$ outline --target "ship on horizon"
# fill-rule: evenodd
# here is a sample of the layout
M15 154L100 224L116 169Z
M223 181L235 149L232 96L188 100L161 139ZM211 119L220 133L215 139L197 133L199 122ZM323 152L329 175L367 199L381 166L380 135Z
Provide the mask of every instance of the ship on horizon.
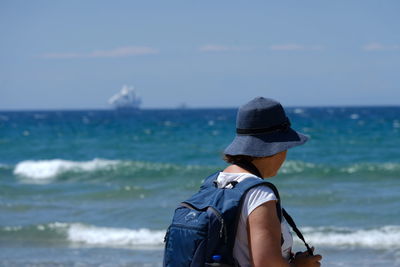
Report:
M122 89L116 94L109 98L108 103L114 107L115 109L122 110L136 110L140 108L141 102L141 98L137 96L136 91L133 86L123 85Z

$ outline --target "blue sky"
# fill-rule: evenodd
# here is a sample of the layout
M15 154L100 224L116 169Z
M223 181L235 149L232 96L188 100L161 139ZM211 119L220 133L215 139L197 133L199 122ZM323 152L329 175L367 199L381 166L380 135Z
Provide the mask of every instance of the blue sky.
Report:
M134 86L143 100L143 108L172 108L184 103L191 107L235 107L258 95L274 98L289 106L386 105L400 105L400 2L395 0L375 1L227 1L223 0L213 1L96 1L92 0L78 1L34 1L0 0L0 110L33 109L65 109L108 108L107 99L125 84Z

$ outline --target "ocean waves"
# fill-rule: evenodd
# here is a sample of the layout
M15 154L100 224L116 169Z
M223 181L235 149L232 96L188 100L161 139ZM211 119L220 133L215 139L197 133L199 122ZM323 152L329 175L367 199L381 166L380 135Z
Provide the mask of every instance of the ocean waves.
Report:
M99 159L95 159L91 161L81 162L71 161L59 159L54 159L50 160L42 160L32 161L34 160L23 161L17 164L13 172L15 175L33 179L49 179L54 178L64 173L73 172L91 172L101 170L110 170L116 167L116 165L121 164L121 161Z
M305 236L311 245L316 246L350 248L362 248L377 249L400 250L400 225L388 225L375 228L361 229L342 228L334 227L307 227L302 229Z
M76 246L97 247L121 247L137 249L143 249L148 248L161 249L164 245L163 241L166 230L153 230L144 228L136 229L123 228L103 227L79 223L70 223L54 222L54 223L34 225L22 227L23 226L4 227L0 228L1 235L0 240L5 241L15 242L19 240L40 242L55 243L68 243ZM342 249L349 248L360 248L392 250L400 250L400 225L387 225L381 227L358 229L335 227L309 227L301 228L308 242L315 247L329 247Z
M396 162L386 162L382 163L372 162L361 162L345 165L338 165L318 164L300 161L286 161L280 170L279 174L290 176L296 176L320 178L345 178L347 179L352 177L365 179L370 178L398 178L400 175L400 163Z
M191 165L182 166L173 164L135 161L98 159L97 158L90 161L71 161L59 159L43 160L39 160L35 161L31 160L19 162L13 169L13 174L18 177L37 181L52 180L62 177L75 177L78 175L86 175L87 178L91 178L91 175L96 176L100 173L105 174L112 180L127 176L161 176L165 177L172 173L200 170L206 167Z
M130 176L141 177L165 177L180 174L198 174L203 176L219 170L223 169L223 163L219 166L184 165L165 163L135 161L121 160L95 159L88 161L72 161L60 159L40 160L29 160L20 162L12 167L5 165L0 165L0 170L8 170L12 168L13 175L33 182L48 181L63 177L67 179L79 176L87 179L99 177L99 173L104 175L111 180ZM279 173L285 176L324 177L368 177L400 177L400 163L357 163L344 166L338 166L318 164L300 161L286 161Z
M55 223L33 225L29 226L9 226L0 228L1 237L0 238L1 241L16 242L19 240L30 241L37 243L69 243L77 246L100 247L111 247L148 248L159 248L163 246L163 242L165 230L152 230L144 228L137 229L102 227L80 223L75 223L53 222Z

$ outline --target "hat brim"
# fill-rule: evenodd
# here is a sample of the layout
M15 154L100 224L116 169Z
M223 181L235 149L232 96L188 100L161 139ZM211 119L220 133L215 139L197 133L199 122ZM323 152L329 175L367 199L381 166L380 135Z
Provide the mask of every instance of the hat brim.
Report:
M271 133L266 134L250 135L237 135L230 145L224 150L224 154L231 155L246 155L256 157L262 157L271 156L278 153L286 150L290 148L304 144L309 138L305 135L296 131L290 128L286 131L278 131Z

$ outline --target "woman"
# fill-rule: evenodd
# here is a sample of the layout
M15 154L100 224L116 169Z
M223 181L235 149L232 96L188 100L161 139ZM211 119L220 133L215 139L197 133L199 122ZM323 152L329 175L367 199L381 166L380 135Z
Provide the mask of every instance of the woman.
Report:
M308 138L290 128L290 123L282 106L275 100L258 97L239 108L237 116L237 134L234 140L225 150L225 160L232 164L218 175L217 182L219 188L229 188L233 182L240 182L255 175L249 172L249 168L243 167L244 162L256 169L262 178L270 178L276 175L286 157L287 149L304 144ZM271 188L264 186L259 186L250 190L246 195L243 204L237 230L233 253L235 259L240 266L252 266L257 267L276 266L320 266L321 255L310 255L306 252L298 253L294 258L291 249L293 242L287 223L283 218L281 223L277 216L276 204L277 198Z

